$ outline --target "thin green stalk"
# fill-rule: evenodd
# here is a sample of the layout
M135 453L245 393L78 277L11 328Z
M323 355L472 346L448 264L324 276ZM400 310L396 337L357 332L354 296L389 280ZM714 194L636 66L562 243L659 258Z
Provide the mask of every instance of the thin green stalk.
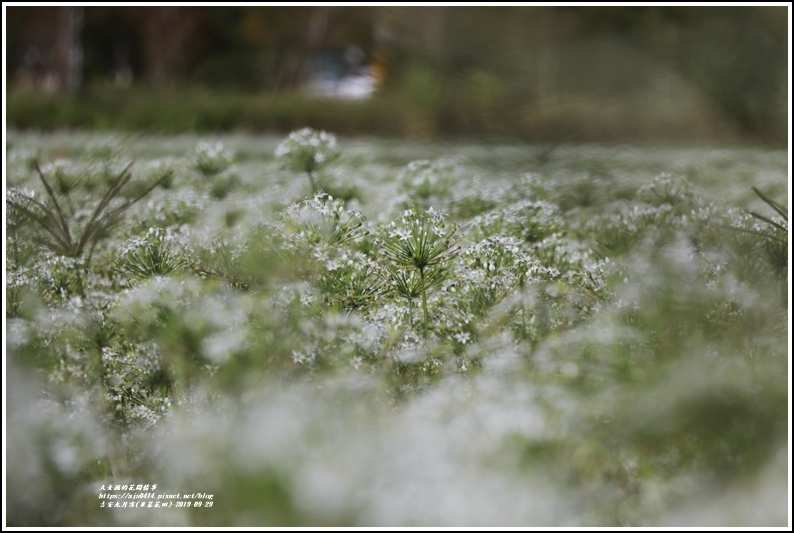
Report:
M37 206L44 214L44 216L39 216L33 211L24 206L14 203L9 204L11 207L27 217L34 222L51 235L54 240L53 244L47 244L47 241L38 239L44 243L52 250L63 255L74 257L72 252L73 246L67 235L61 231L63 231L58 220L50 210L43 204L30 197L25 196L25 199Z
M318 190L314 176L314 171L307 171L308 176L310 181L311 191L312 194L314 194L319 191Z
M46 191L54 205L55 211L57 214L57 219L53 217L58 223L59 221L63 233L69 242L72 240L68 224L57 200L57 198L52 188L44 176L37 162L35 162L35 168Z
M427 337L429 319L428 314L426 292L425 284L424 269L420 268L419 270L420 274L421 287L422 299L424 318L424 337Z
M11 229L12 235L12 243L13 251L14 263L18 268L20 264L19 247L17 237L16 228Z
M84 284L83 281L82 268L85 268L78 264L76 267L76 272L77 292L80 297L85 298Z

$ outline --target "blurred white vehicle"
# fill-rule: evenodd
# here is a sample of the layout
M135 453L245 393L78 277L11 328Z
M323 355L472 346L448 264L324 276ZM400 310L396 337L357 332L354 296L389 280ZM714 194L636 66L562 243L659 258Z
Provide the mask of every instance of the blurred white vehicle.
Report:
M321 77L315 78L309 82L306 89L309 94L320 97L342 98L353 99L362 99L370 97L374 93L376 86L376 79L369 68L364 68L362 72L338 78L328 77Z
M331 52L320 55L314 61L313 75L305 89L308 94L319 97L354 99L364 99L370 97L376 89L378 77L375 69L364 64L365 57L363 51L356 47L350 47L343 53L337 53Z

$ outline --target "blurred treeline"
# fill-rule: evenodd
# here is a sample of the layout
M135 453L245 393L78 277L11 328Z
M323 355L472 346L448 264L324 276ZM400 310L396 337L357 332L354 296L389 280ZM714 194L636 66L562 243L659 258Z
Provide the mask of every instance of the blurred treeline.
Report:
M6 7L7 35L8 125L19 128L113 128L170 131L201 130L245 130L283 132L308 125L344 134L370 134L418 137L459 136L615 142L703 140L784 144L787 140L788 7L348 7L336 6L286 7L115 6L111 7ZM357 46L381 79L374 97L355 102L310 98L303 90L321 53L344 51Z

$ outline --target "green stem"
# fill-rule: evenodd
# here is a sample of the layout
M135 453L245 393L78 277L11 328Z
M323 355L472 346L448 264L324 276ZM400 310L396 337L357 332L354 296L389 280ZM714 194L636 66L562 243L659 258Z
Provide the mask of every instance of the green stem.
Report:
M314 171L308 171L307 173L309 178L312 191L312 195L319 191L318 190L314 176Z
M424 268L419 268L421 284L422 299L424 318L424 337L427 337L429 317L428 316L427 302L426 295L425 283Z
M77 292L80 297L85 298L85 294L83 280L82 270L83 266L78 264L76 268L77 286Z
M20 264L19 253L19 247L15 228L12 232L12 240L14 260L16 268L19 268Z

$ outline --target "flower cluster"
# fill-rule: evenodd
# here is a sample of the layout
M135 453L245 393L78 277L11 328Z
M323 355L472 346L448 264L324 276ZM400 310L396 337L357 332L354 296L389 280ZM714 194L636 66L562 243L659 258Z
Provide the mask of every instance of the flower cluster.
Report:
M25 295L27 292L35 293L35 286L38 279L28 268L18 268L14 265L10 264L6 270L6 316L13 317L17 316L23 311Z
M113 408L115 422L121 426L135 425L147 428L155 425L161 418L169 413L171 408L171 400L160 387L162 376L158 344L150 342L132 345L106 346L101 349L101 356L103 371L102 379L106 386L105 398Z
M44 294L50 299L57 302L63 302L82 291L82 272L85 264L81 260L46 252L45 259L39 262L37 275Z
M379 275L381 268L377 263L361 252L340 249L338 253L328 258L325 263L326 269L314 275L312 279L312 285L319 290L323 297L325 304L339 310L351 311L364 309L375 304L384 290Z
M505 235L512 236L527 242L536 242L561 230L563 226L563 221L559 207L546 201L532 200L521 200L505 206L497 208L486 213L473 218L469 224L473 236L480 238L486 238L493 235Z
M197 248L197 262L195 270L200 276L218 279L236 289L241 290L248 290L254 285L254 279L245 267L244 257L248 250L248 242L243 239L231 237L233 238L217 238Z
M192 164L202 175L209 178L217 175L228 169L234 161L234 157L232 153L224 148L223 144L219 142L212 143L204 142L199 142L192 155Z
M486 310L512 292L520 289L529 281L535 278L541 271L545 270L537 260L530 257L522 250L520 241L513 237L491 236L465 249L462 255L462 263L456 272L461 294L472 300L471 308L477 315L482 316Z
M632 203L620 202L613 205L610 212L602 215L596 216L587 221L584 226L604 251L611 254L622 253L638 242L649 230L674 225L681 220L674 215L673 208L668 204L654 206L642 203Z
M140 231L146 231L150 226L171 227L176 227L193 223L199 214L207 208L210 202L208 197L191 188L181 188L177 190L155 195L150 199L135 206L131 213L131 228Z
M335 136L324 131L318 131L307 127L290 134L287 139L278 146L275 152L276 158L285 169L297 172L305 172L309 178L313 194L319 190L315 174L338 159L340 154L337 145L337 141Z
M440 159L436 160L419 160L411 162L398 174L397 179L401 189L407 196L406 205L427 208L445 202L458 178L459 165L456 161L449 159Z
M178 270L187 268L192 261L184 243L173 230L154 227L149 229L143 234L129 240L120 247L117 254L117 264L136 281L152 277L167 275Z
M359 212L345 209L343 201L336 199L324 192L318 192L310 199L288 206L283 214L283 220L287 226L300 241L315 244L325 244L331 246L342 244L361 237L366 234L366 230L361 228L366 218Z
M651 182L644 185L637 191L637 199L652 205L667 205L688 210L694 205L697 198L692 183L682 177L669 174L661 174L653 179Z

